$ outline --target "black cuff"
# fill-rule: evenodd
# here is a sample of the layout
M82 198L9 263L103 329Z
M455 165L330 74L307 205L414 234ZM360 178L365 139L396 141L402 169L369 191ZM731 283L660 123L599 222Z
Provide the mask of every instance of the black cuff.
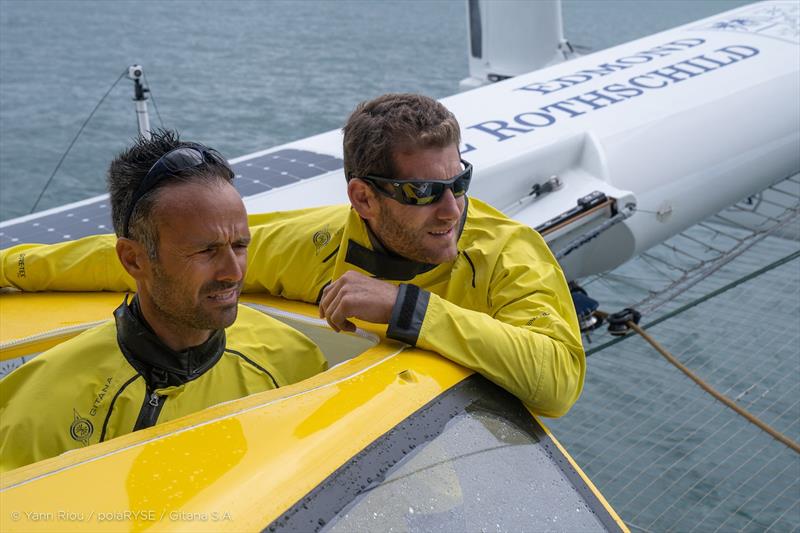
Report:
M396 301L393 308L387 331L387 337L415 346L418 339L426 312L430 296L429 292L411 284L400 284Z

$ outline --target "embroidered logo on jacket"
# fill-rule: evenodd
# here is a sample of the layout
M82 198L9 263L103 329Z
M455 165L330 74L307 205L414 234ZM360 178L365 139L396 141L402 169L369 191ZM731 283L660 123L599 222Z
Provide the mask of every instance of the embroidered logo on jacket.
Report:
M93 417L97 415L98 409L102 403L103 400L110 388L112 383L112 377L107 377L104 385L101 390L97 395L94 401L93 407L91 409L89 414Z
M25 254L23 253L19 255L18 260L18 264L17 277L20 278L25 278L26 276L25 263Z
M543 312L536 316L535 316L529 320L526 324L526 326L532 326L535 321L541 318L545 318L551 315L550 314L549 312Z
M316 254L318 254L320 250L330 242L331 236L327 225L325 228L321 230L314 233L312 240L316 250Z
M94 429L91 421L83 417L73 408L74 419L70 427L70 436L76 441L83 443L84 446L88 446L91 437Z

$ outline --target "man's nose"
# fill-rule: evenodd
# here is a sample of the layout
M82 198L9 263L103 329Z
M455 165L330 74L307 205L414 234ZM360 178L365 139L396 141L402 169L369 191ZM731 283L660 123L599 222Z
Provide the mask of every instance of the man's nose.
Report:
M233 281L237 282L242 279L245 271L246 263L246 253L239 253L231 246L226 246L220 252L217 273L217 279L221 281Z
M457 218L461 215L458 203L451 189L446 189L441 199L436 203L437 211L437 215L440 219L447 220L452 220Z

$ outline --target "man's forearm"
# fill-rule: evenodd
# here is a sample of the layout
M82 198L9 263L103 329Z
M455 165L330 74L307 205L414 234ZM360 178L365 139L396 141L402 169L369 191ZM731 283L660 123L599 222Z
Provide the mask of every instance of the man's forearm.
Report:
M115 249L116 237L112 235L96 235L73 241L55 244L25 244L9 248L0 252L0 286L6 287L10 286L27 291L98 291L102 290L121 291L134 290L135 286L132 279L125 271L117 258Z
M558 417L566 413L579 396L582 389L585 370L585 354L578 338L571 342L565 339L575 336L567 324L558 324L548 335L531 329L510 325L483 313L462 308L424 290L405 289L400 296L417 297L416 315L419 315L419 305L424 305L424 320L421 324L406 308L402 324L394 318L388 329L389 336L438 353L462 365L478 372L517 396L535 413L550 417ZM398 300L398 310L404 304ZM415 332L418 338L413 343Z

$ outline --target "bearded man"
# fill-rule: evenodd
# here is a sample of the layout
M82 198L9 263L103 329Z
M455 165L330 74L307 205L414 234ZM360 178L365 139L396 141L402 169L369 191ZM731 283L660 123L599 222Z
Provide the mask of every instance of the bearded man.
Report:
M456 118L442 104L428 97L411 94L388 94L358 105L344 126L343 154L349 204L251 216L250 264L243 291L262 292L319 304L320 313L335 330L353 330L352 318L387 325L387 336L439 354L480 373L519 397L534 413L552 417L564 415L580 395L585 373L585 357L573 304L563 273L541 236L529 227L512 220L488 205L467 195L473 167L459 155L460 131ZM9 249L1 259L0 284L12 284L23 289L125 290L132 282L117 265L100 258L109 243L96 236L67 244ZM64 259L78 253L103 270L104 283L77 284L77 267ZM19 260L26 261L26 278L12 280Z
M250 233L243 201L231 183L235 175L219 152L200 144L181 142L175 133L161 130L148 139L143 138L111 162L108 177L113 223L117 236L112 251L137 291L130 303L127 297L113 314L113 320L84 332L27 362L0 381L0 472L174 419L226 401L300 381L326 369L327 362L317 346L299 332L255 310L237 305L245 274Z

